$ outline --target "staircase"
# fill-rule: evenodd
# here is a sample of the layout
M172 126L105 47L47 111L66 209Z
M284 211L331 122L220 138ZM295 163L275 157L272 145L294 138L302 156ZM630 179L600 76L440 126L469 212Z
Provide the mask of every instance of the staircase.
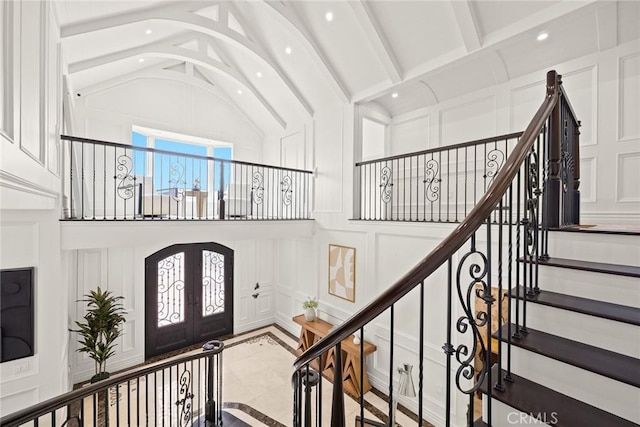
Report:
M358 421L369 417L362 398L356 424L391 425L400 388L395 366L408 358L415 364L416 398L401 397L405 405L416 414L416 426L426 420L438 426L504 426L542 424L572 427L640 426L640 234L630 230L607 231L600 227L580 226L579 122L562 86L561 78L553 71L548 72L545 99L523 133L457 145L452 155L431 151L408 154L424 167L424 176L410 176L409 194L425 193L425 200L409 197L409 216L394 214L393 207L407 202L404 196L407 185L402 170L406 159L388 158L362 165L360 193L368 196L360 201L359 219L400 221L441 222L442 205L449 223L449 205L440 204L439 190L461 169L467 178L468 146L473 151L471 176L484 167L482 178L492 178L479 201L475 199L456 229L405 275L388 287L383 293L300 355L294 364L293 426L297 427L317 425L351 426L354 420L346 420L341 370L336 370L331 398L308 385L313 363L331 350L341 366L342 342L356 333L363 343L369 329L388 332L388 344L378 346L376 357L388 367L388 413L378 420ZM408 325L396 325L396 305L400 306L403 321L418 329L414 350L394 345L394 335ZM517 137L517 145L501 150L507 160L495 172L487 172L497 164L490 148L499 150L499 141ZM440 361L431 357L430 371L425 368L425 348L433 349L441 345L444 355ZM426 211L427 200L436 204L438 217L412 214ZM331 423L321 422L322 405L331 407ZM425 299L426 287L439 289L438 300ZM427 319L424 313L435 310L443 320ZM447 332L444 345L438 343L444 328ZM472 179L473 190L482 181ZM452 220L458 222L458 208ZM434 361L443 367L434 370Z
M538 422L560 426L633 426L640 422L640 291L638 279L640 275L640 232L570 232L556 231L550 233L551 252L556 255L540 262L540 291L528 296L523 289L511 293L528 301L526 331L520 339L513 339L512 372L513 382L506 382L505 391L493 393L493 426L528 425ZM510 340L504 327L500 336L496 332L495 337L506 343ZM494 365L493 379L499 374ZM476 424L485 425L486 418ZM481 389L486 393L486 382Z

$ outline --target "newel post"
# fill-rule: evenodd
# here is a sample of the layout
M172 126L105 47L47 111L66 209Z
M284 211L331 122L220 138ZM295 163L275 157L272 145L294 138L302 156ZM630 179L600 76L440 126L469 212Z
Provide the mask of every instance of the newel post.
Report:
M561 183L561 113L560 103L556 103L552 112L549 117L547 141L548 141L548 179L546 183L546 193L543 217L546 228L558 228L560 225L560 204L562 188ZM560 90L561 78L553 69L547 73L547 80L546 85L548 98Z

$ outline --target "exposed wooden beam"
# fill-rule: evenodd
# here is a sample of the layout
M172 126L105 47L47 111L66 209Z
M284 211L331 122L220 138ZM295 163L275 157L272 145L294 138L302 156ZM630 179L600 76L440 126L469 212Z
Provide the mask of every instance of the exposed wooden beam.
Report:
M359 24L377 55L378 58L384 67L392 83L396 84L402 81L402 70L400 65L387 38L370 5L363 0L354 0L348 2L352 9L357 19Z
M450 2L458 25L458 27L468 53L480 49L482 44L476 20L476 17L469 0L454 0Z
M315 113L310 104L284 71L265 49L257 42L229 28L228 23L227 8L220 5L221 19L216 21L194 13L164 8L158 9L148 9L94 20L63 27L61 33L63 39L133 23L151 20L162 20L172 22L186 29L204 34L224 40L245 50L272 68L310 116ZM241 19L238 13L234 12L235 19Z
M290 7L285 6L281 1L262 0L276 11L278 16L282 18L283 22L294 27L303 37L303 39L307 44L311 51L316 53L311 57L317 60L316 64L318 68L326 77L330 81L334 82L334 88L336 93L343 101L350 102L351 95L337 72L323 50L319 45L296 12Z

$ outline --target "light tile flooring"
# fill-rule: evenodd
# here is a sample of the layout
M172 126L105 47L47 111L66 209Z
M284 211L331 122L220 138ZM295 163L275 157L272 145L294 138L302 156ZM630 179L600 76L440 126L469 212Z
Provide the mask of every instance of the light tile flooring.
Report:
M297 341L276 327L269 327L225 341L224 360L224 376L223 397L225 402L234 402L243 403L272 419L261 422L239 410L228 409L232 414L253 426L292 426L292 412L293 390L291 385L292 367L295 357L292 352L297 346ZM322 424L326 426L330 425L332 383L323 378L322 390L323 398L323 407ZM388 405L383 399L372 392L365 394L365 406L377 408L374 412L388 413ZM345 408L347 425L355 425L355 416L360 414L359 403L345 395ZM417 423L399 411L397 421L402 426L416 425ZM365 410L365 418L380 421L371 411ZM234 345L237 341L243 344ZM246 340L252 336L256 338ZM277 337L277 341L270 337Z

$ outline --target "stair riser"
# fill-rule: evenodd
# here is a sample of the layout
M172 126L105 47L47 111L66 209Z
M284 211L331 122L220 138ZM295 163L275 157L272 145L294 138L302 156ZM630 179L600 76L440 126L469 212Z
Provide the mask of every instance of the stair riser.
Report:
M511 361L512 372L564 394L636 423L640 423L640 389L629 385L582 369L521 348L513 347ZM503 354L503 368L506 368L506 354Z
M541 426L546 424L542 420L547 420L547 422L552 423L556 420L556 416L553 412L546 414L529 414L523 413L497 400L493 399L492 402L492 416L491 425L494 427L528 426L535 425ZM489 421L486 417L486 408L488 399L486 395L483 395L483 420L489 425Z
M604 263L620 264L625 265L640 266L640 237L636 236L612 235L603 234L568 232L550 232L549 247L549 255L553 257L574 259Z
M640 359L640 327L624 323L609 320L528 302L527 307L527 327L587 344ZM512 312L512 319L515 323L515 308ZM522 320L522 313L523 307L520 303L520 317Z
M636 278L554 267L539 266L539 285L540 289L591 299L634 307L640 307L640 279Z

